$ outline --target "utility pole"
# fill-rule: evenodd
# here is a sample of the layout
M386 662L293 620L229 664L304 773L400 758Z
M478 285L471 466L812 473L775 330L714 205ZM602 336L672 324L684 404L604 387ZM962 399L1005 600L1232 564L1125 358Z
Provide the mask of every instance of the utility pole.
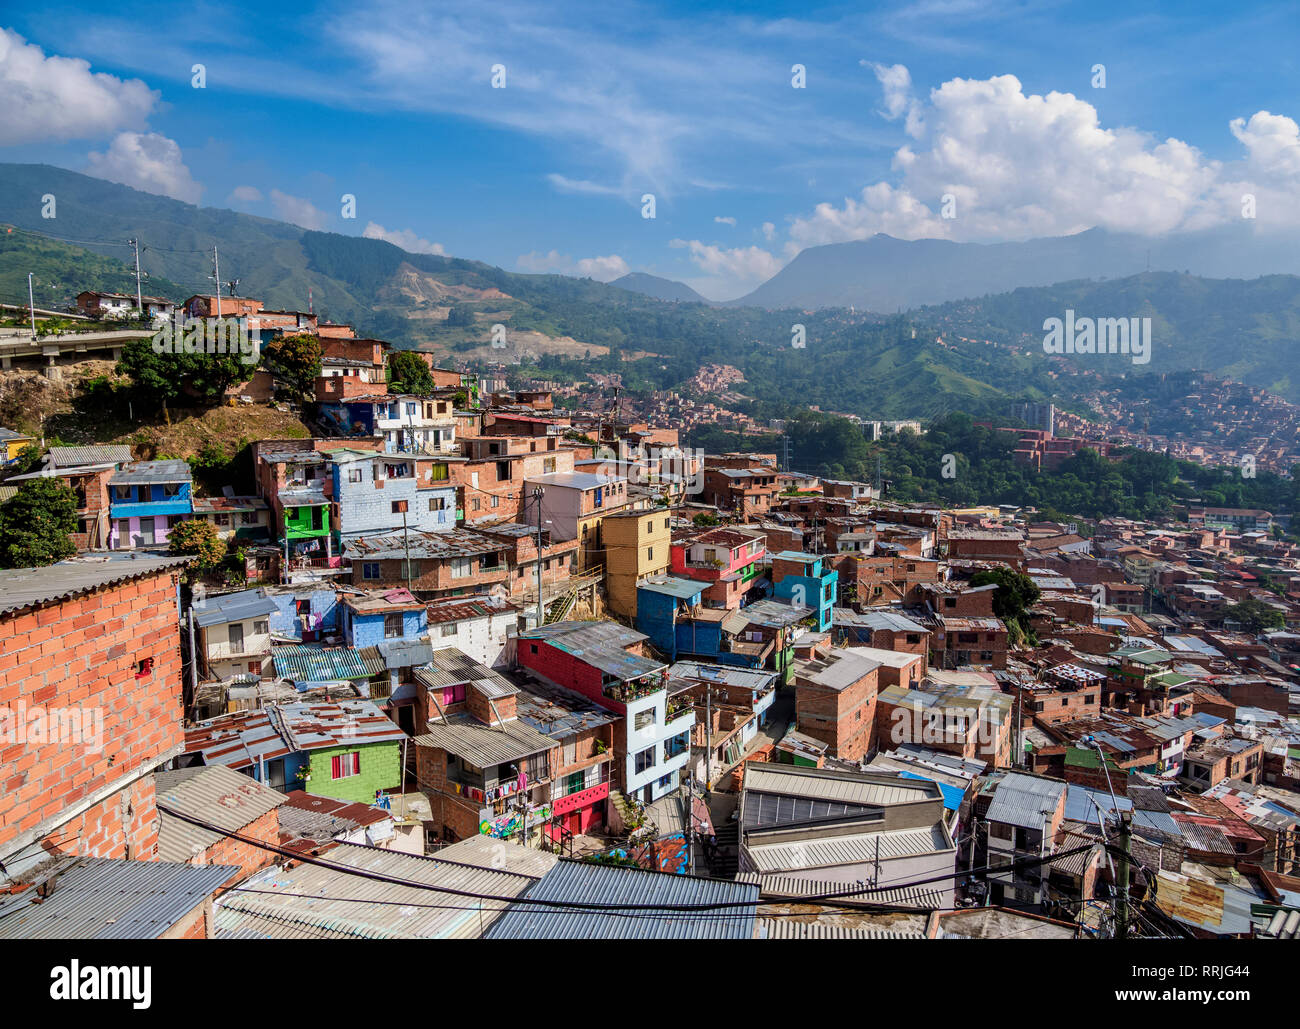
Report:
M37 339L37 335L35 314L33 284L33 273L29 272L28 276L29 290L29 312L31 320L32 338L33 342Z
M544 615L542 569L542 557L541 552L543 548L542 539L542 498L545 492L544 487L534 486L532 493L537 510L536 574L538 595L537 628L541 628L544 623Z
M213 278L216 292L216 317L220 318L222 313L221 308L221 283L217 248L214 244L213 251L213 263L214 271L212 277Z
M140 248L139 241L134 238L128 241L129 245L133 248L135 264L135 271L137 283L137 306L140 316L143 317L142 289L141 284L140 253Z
M1117 910L1117 923L1115 939L1128 939L1130 869L1131 821L1130 812L1117 812L1119 823L1119 838L1121 849L1118 872L1119 876Z

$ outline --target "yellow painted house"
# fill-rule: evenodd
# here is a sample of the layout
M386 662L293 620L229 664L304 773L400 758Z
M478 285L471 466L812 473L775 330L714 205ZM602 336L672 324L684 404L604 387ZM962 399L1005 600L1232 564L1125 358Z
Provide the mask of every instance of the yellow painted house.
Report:
M3 447L1 464L6 465L12 463L18 456L24 448L36 442L35 438L21 434L5 428L0 428L0 447Z
M610 611L627 618L635 618L637 605L637 583L648 577L666 573L669 567L671 543L671 512L663 508L612 513L601 520L600 528L605 567L607 599Z

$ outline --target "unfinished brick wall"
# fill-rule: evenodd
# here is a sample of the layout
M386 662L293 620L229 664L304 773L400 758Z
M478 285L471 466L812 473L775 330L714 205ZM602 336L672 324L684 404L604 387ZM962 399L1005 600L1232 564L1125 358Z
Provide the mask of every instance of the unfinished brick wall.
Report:
M843 690L838 691L797 681L796 702L797 729L801 732L827 743L830 755L848 761L860 761L872 751L878 683L878 669L873 668L869 673Z
M195 863L204 864L238 866L240 870L229 882L241 881L259 869L266 867L279 860L279 856L273 851L252 843L225 837L198 855ZM239 830L239 835L273 846L279 844L279 807L267 812Z
M96 590L84 596L0 616L0 705L14 718L19 711L74 712L86 727L96 715L103 717L98 751L85 732L74 741L0 737L0 853L27 831L62 836L66 809L149 770L182 745L182 678L177 590L178 572L167 570ZM157 844L151 785L137 787L128 799L133 813L123 816L112 797L81 814L76 832L87 840L85 853L119 857L128 844L152 856ZM151 660L148 672L137 676L140 661Z

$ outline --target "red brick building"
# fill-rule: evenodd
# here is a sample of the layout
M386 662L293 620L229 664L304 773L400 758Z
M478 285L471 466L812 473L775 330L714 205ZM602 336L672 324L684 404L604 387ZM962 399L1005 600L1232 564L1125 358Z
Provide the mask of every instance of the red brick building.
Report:
M796 661L793 668L796 691L796 717L798 731L826 743L828 755L847 761L861 761L872 751L876 699L878 691L879 663L843 650L818 650L809 657Z
M149 860L156 856L158 825L152 772L182 750L183 695L178 580L186 559L126 556L96 561L81 559L43 568L0 571L0 862L24 851Z

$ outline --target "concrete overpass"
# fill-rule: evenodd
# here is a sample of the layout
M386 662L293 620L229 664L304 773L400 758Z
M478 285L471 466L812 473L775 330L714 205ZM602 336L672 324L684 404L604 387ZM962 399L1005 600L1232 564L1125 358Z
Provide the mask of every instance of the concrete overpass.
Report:
M18 363L22 365L42 365L47 376L56 381L62 379L58 362L72 363L94 357L106 360L118 360L124 345L133 340L152 338L155 329L110 330L49 335L34 340L28 328L0 328L0 369L8 370Z

